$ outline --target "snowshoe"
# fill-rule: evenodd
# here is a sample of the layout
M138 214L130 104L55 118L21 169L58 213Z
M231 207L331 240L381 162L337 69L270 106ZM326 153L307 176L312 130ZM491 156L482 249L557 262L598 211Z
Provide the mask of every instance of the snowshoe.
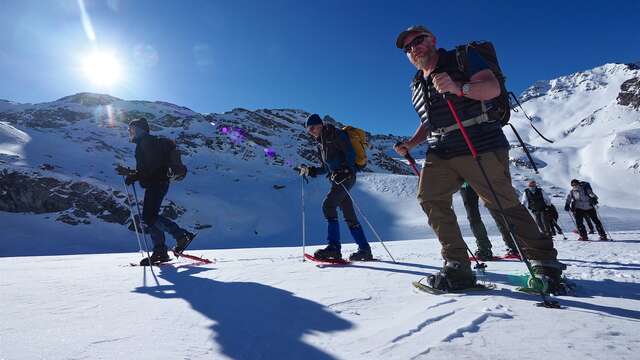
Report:
M342 260L342 255L340 249L338 249L332 246L327 246L326 248L317 250L314 254L313 257L316 259L320 261L333 260Z
M529 277L526 287L518 289L519 291L541 293L558 295L564 291L563 286L562 270L554 267L544 266L533 266L533 271L536 277Z
M170 261L171 259L167 253L165 252L153 252L153 254L149 257L142 259L139 264L141 266L146 266L155 265L166 262Z
M371 252L371 249L359 249L357 252L353 253L349 256L349 260L352 261L373 261L374 259Z
M453 292L475 287L476 285L476 277L468 264L464 265L456 261L448 261L438 273L426 276L426 283L421 285L427 286L433 289L443 292Z

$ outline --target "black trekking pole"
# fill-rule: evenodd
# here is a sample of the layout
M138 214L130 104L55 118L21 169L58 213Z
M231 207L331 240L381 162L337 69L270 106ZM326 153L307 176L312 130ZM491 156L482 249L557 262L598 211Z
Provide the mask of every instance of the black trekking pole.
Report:
M540 174L537 167L526 145L523 141L519 134L511 123L509 123L509 124L517 138L524 151L526 155L536 174Z
M301 204L302 226L302 248L303 252L302 261L305 262L306 260L304 255L306 251L305 249L306 245L306 236L305 217L305 213L304 192L304 185L305 181L309 182L308 181L304 175L302 178L301 176Z
M374 234L385 250L393 262L393 263L397 263L396 261L377 232L373 226L365 215L362 211L353 197L345 185L340 182L339 185L341 185L351 200L356 210L362 217L368 225Z
M596 216L600 222L603 229L609 238L609 241L614 241L611 236L607 230L607 228L605 227L603 219L599 216L599 214L597 210L598 206L596 205L593 206Z
M515 246L522 260L525 264L531 276L528 282L528 286L539 291L539 293L542 299L542 306L550 308L560 308L559 303L548 299L544 292L548 286L542 278L536 277L531 264L524 254L519 245L515 235L514 227L508 220L500 201L478 156L477 151L460 119L456 109L453 103L447 94L443 94L443 98L445 99L467 145L486 182L488 187L494 198L505 223L507 224Z
M412 157L408 150L407 149L406 155L405 153L404 157L409 163L415 175L419 177L420 176L420 172L418 171L415 159ZM402 143L403 142L398 141L395 145L395 147L399 147Z
M144 258L144 253L143 251L138 228L135 218L132 206L131 205L131 194L129 193L128 186L126 183L126 178L123 174L123 180L125 187L125 191L127 195L127 204L129 208L132 224L133 222L134 229L136 234L136 238L139 246L139 251L142 257Z
M145 246L145 250L149 259L149 263L152 273L153 271L151 263L151 256L149 252L149 248L144 228L146 226L143 226L142 213L140 209L135 183L133 183L132 186L135 201L138 213L138 218L140 221L140 227L144 245Z

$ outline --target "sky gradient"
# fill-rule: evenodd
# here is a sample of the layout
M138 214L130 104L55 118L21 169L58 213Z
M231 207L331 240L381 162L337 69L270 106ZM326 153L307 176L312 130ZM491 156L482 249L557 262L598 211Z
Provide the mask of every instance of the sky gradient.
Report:
M237 108L295 108L330 116L377 133L411 134L418 122L409 99L409 82L415 70L394 44L397 33L413 24L424 24L436 34L439 46L447 48L473 40L492 40L496 46L509 90L519 93L535 81L548 79L612 62L640 62L639 29L640 1L571 1L543 4L515 1L458 1L449 3L429 1L244 1L182 1L84 0L84 6L96 39L84 25L78 0L38 1L4 1L0 12L0 99L33 103L50 101L79 92L101 92L129 100L161 100L188 107L198 112L222 112ZM89 81L81 69L82 59L95 48L113 51L123 67L123 80L111 86L99 86Z

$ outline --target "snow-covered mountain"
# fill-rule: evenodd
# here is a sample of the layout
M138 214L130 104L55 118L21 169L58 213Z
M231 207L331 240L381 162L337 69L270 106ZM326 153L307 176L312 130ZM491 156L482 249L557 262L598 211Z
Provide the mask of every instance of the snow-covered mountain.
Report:
M640 199L637 188L640 184L640 67L636 64L607 64L596 68L547 81L540 81L523 92L520 97L523 107L533 120L534 126L555 143L550 144L537 135L521 112L512 113L512 121L525 141L534 147L534 156L542 161L541 178L545 183L564 189L568 188L570 179L576 178L597 184L597 192L608 205L638 209ZM515 141L512 132L506 128L506 133ZM511 154L522 159L523 153Z

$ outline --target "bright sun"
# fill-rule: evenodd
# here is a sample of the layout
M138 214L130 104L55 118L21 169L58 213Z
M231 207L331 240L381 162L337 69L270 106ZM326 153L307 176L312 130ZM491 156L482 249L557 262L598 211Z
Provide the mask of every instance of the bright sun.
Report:
M122 68L116 56L112 53L101 51L95 51L84 58L82 65L83 70L88 79L97 85L108 86L116 84L122 77Z

